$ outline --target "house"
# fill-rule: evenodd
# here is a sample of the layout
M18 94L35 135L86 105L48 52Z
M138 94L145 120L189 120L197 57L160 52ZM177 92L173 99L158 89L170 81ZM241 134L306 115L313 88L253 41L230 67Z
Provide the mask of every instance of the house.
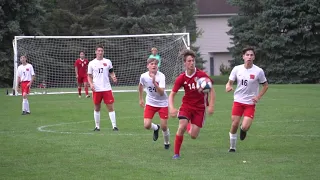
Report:
M199 51L202 57L206 62L204 65L206 72L211 75L220 75L220 65L222 64L230 66L228 60L233 59L227 48L232 46L231 43L230 36L226 33L231 29L228 25L228 18L237 14L238 10L237 8L232 6L227 3L227 0L197 0L198 12L196 16L196 24L198 28L202 33L196 40L196 46L200 47Z

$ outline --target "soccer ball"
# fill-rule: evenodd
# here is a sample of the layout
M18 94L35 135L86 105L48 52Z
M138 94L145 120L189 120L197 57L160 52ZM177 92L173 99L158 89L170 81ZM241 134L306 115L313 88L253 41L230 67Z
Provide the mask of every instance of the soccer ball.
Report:
M203 78L200 78L197 80L197 84L196 85L197 89L201 92L208 93L212 87L212 83L210 79L206 77L201 77Z

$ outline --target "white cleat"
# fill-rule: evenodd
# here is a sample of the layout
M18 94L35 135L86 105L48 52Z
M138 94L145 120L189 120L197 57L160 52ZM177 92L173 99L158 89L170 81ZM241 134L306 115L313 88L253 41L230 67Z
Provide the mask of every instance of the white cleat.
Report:
M81 98L80 94L79 97L80 98Z

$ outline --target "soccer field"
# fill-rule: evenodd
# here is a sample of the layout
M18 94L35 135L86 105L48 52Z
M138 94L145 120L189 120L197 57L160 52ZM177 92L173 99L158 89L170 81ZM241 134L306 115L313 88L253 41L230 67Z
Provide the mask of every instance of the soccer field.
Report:
M94 132L93 107L92 100L84 98L79 99L77 94L28 96L32 115L21 116L21 97L0 96L0 179L87 179L135 179L139 180L148 179L186 180L191 179L203 180L210 179L255 179L282 179L318 179L320 175L320 85L270 85L269 90L257 106L255 119L246 139L242 141L238 140L236 153L229 153L229 131L231 123L230 117L233 94L224 92L224 86L216 86L216 104L214 116L208 116L198 139L193 140L186 134L182 147L180 160L172 160L174 139L178 124L178 120L174 118L169 119L169 126L171 133L171 146L169 150L164 150L162 132L160 132L158 141L154 142L152 138L153 131L143 129L143 109L139 107L138 93L115 93L115 107L119 132L113 132L106 108L101 111L101 132ZM184 92L179 92L176 100L177 108ZM157 115L154 122L160 123Z

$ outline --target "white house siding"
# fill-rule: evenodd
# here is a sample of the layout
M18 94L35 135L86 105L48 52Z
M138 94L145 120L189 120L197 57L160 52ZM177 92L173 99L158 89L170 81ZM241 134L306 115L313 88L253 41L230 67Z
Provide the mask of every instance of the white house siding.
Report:
M196 23L199 30L203 33L197 38L196 45L200 47L200 53L203 59L208 61L204 64L205 71L211 74L210 69L210 56L213 55L209 53L218 53L214 59L214 75L219 75L220 73L219 69L220 65L217 65L224 63L225 65L229 65L228 61L231 57L227 48L231 46L231 42L230 37L227 33L230 29L228 25L228 19L230 16L217 16L213 16L209 16L205 17L197 16L196 19Z

